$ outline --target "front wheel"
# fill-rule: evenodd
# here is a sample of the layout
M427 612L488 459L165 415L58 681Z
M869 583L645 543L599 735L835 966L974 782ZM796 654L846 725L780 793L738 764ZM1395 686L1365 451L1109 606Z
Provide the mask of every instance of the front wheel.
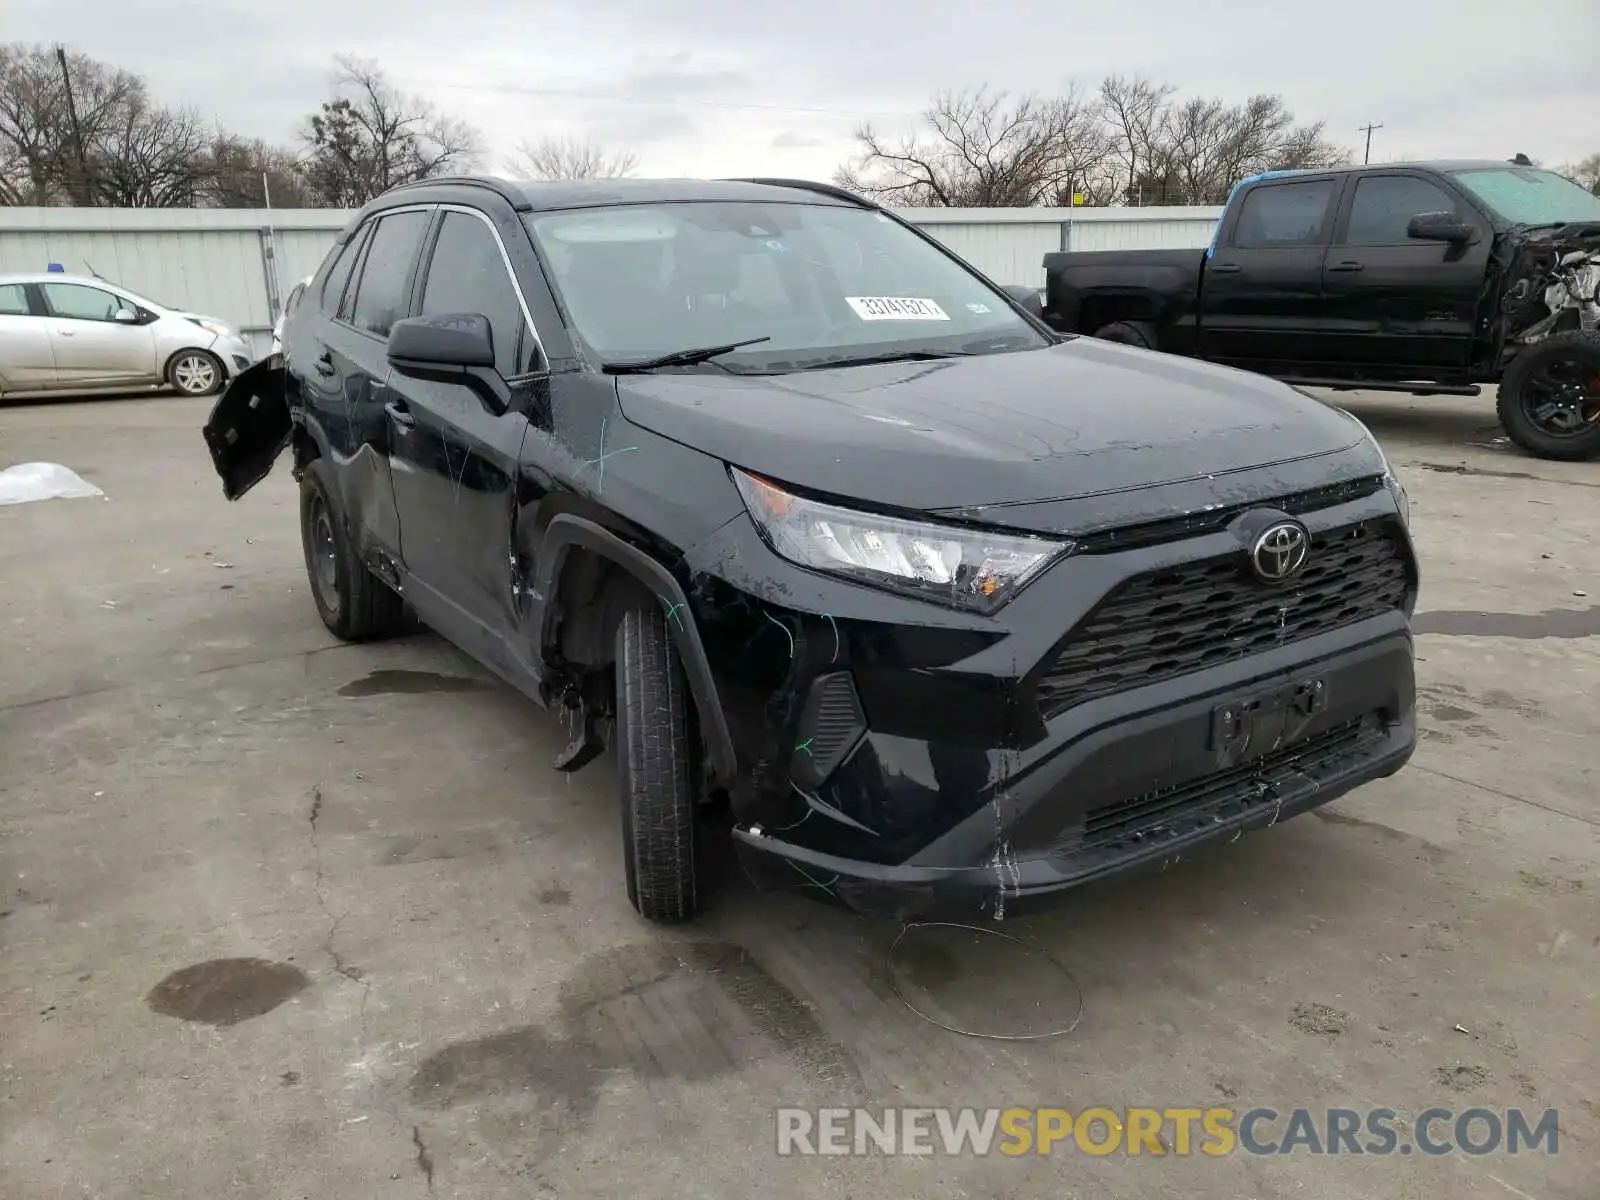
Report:
M615 652L616 740L626 881L629 900L647 920L676 923L692 916L698 907L695 849L695 760L691 704L684 675L662 608L652 605L627 611L618 627Z
M1578 461L1600 457L1600 332L1572 330L1552 335L1519 351L1505 372L1500 385L1497 406L1498 416L1512 441L1530 454L1546 459Z
M197 397L210 395L220 390L225 380L225 372L219 359L208 351L195 349L181 351L173 357L168 366L168 380L172 387L187 396Z

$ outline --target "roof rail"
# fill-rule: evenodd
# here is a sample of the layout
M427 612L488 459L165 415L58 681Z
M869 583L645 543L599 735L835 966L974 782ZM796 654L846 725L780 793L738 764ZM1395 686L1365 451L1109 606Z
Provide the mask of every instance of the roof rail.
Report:
M754 178L740 177L726 180L730 182L744 182L761 185L791 188L808 191L846 201L863 208L876 208L880 206L867 199L835 185L800 179L780 178Z
M454 186L482 187L494 192L520 210L525 210L531 207L525 193L513 183L501 178L486 176L439 176L412 181L394 186L386 191L385 195L394 192L427 187Z

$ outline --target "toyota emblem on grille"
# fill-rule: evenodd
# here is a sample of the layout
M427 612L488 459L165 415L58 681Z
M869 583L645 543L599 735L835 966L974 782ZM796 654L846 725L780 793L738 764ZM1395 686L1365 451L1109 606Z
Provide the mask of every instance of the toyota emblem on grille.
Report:
M1283 583L1295 577L1304 567L1309 552L1309 537L1304 527L1295 522L1280 521L1268 527L1257 537L1250 551L1250 563L1256 575L1267 583Z

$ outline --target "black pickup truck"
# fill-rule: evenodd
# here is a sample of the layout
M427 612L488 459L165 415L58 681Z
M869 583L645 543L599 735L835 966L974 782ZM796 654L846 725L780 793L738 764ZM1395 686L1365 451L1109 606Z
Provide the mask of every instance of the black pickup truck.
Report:
M1235 187L1207 249L1052 253L1045 256L1044 318L1052 327L1253 370L1301 385L1477 396L1481 384L1499 384L1499 415L1513 441L1533 455L1568 460L1600 457L1600 198L1552 172L1505 162L1478 161L1379 165L1329 170L1272 172L1247 178Z

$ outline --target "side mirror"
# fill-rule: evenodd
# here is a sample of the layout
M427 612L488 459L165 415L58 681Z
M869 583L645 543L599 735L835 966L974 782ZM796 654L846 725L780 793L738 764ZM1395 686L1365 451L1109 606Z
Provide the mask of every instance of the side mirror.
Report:
M137 324L140 320L139 314L134 310L125 307L117 310L114 314L113 318L117 323L130 324Z
M1043 310L1043 295L1041 289L1018 284L1004 285L1003 290L1022 307L1035 317L1042 318Z
M495 364L491 327L486 317L478 314L457 313L403 319L395 322L388 335L387 358L392 366L403 373L416 375L443 372L453 374L476 368L493 368Z
M1407 234L1412 239L1458 243L1471 241L1475 231L1473 225L1449 212L1429 212L1414 215L1408 223Z

